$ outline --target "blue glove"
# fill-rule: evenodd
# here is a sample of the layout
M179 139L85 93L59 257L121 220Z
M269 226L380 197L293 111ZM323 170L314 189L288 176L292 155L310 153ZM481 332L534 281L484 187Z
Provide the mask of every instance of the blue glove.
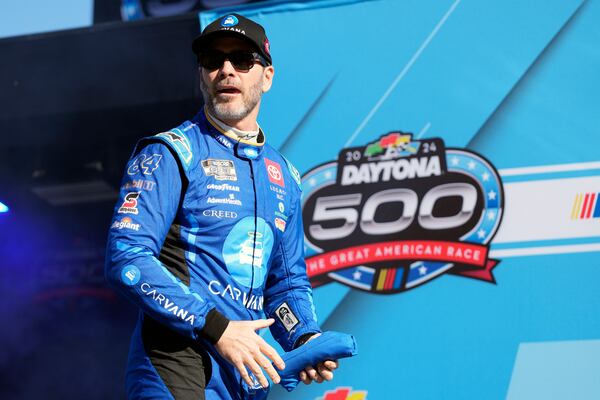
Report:
M357 346L354 336L338 332L329 331L324 333L282 356L286 366L284 370L279 372L281 379L280 384L290 393L300 381L299 374L305 367L310 365L315 366L319 363L328 360L336 360L341 358L345 358L357 355Z

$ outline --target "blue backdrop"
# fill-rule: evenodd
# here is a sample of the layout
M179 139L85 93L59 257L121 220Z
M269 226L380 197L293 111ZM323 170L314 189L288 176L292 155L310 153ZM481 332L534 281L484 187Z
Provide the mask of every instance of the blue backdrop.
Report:
M319 318L325 329L351 332L359 341L360 356L343 361L334 382L301 387L289 395L276 388L272 398L299 399L334 398L408 399L600 399L600 345L599 290L600 212L596 214L596 193L600 192L599 113L600 69L600 0L504 2L464 0L446 1L336 0L201 12L201 26L232 10L258 20L268 31L276 71L274 87L264 100L260 122L272 142L304 173L324 162L335 160L341 148L367 145L393 129L413 133L416 139L441 137L449 147L470 149L486 157L498 170L504 186L506 206L501 226L491 244L490 256L500 261L494 272L496 284L445 274L412 290L390 295L373 294L333 283L314 289ZM338 387L352 388L342 395Z

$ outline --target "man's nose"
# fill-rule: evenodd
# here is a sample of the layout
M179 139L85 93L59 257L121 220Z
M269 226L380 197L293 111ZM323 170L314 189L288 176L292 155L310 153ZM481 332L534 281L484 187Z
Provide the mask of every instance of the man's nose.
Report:
M221 65L220 72L221 74L227 76L232 75L235 71L235 69L232 64L228 59L225 59L222 66Z

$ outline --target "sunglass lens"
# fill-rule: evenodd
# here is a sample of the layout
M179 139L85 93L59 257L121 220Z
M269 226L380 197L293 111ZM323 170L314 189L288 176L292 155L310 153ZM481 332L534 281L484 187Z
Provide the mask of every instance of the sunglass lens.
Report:
M215 70L219 68L223 65L225 58L225 54L218 52L209 52L200 54L200 63L202 67L208 70Z
M207 52L201 54L199 60L202 67L208 70L215 70L221 68L225 60L228 59L236 70L247 72L252 68L256 60L255 55L249 52L233 52L228 54L220 52Z
M236 69L243 71L247 71L251 69L254 63L254 57L252 53L242 52L235 52L230 54L229 54L228 58Z

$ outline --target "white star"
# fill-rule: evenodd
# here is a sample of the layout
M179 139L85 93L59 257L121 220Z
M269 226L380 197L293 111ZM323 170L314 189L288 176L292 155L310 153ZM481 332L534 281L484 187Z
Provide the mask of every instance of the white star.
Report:
M490 177L490 175L486 172L484 172L482 176L483 180L484 181L488 181Z
M326 179L330 179L332 176L332 172L330 171L326 171L324 175Z
M312 177L309 181L309 183L312 187L313 186L316 184L316 180L313 178Z
M459 164L459 161L458 157L454 156L453 158L452 156L451 163L454 167L455 166Z
M477 233L479 238L483 239L485 237L486 233L484 230L480 229Z
M354 281L355 280L359 280L360 279L362 275L360 271L355 271L352 276L353 276Z
M493 211L488 211L487 216L489 221L490 220L494 220L496 216L495 212Z
M427 268L424 266L420 266L422 267L418 268L420 276L421 275L422 276L426 274L427 272Z
M491 190L488 192L488 196L489 200L495 200L496 198L497 193L495 191Z
M470 161L468 164L468 169L471 170L475 169L476 163L475 165L474 161Z

